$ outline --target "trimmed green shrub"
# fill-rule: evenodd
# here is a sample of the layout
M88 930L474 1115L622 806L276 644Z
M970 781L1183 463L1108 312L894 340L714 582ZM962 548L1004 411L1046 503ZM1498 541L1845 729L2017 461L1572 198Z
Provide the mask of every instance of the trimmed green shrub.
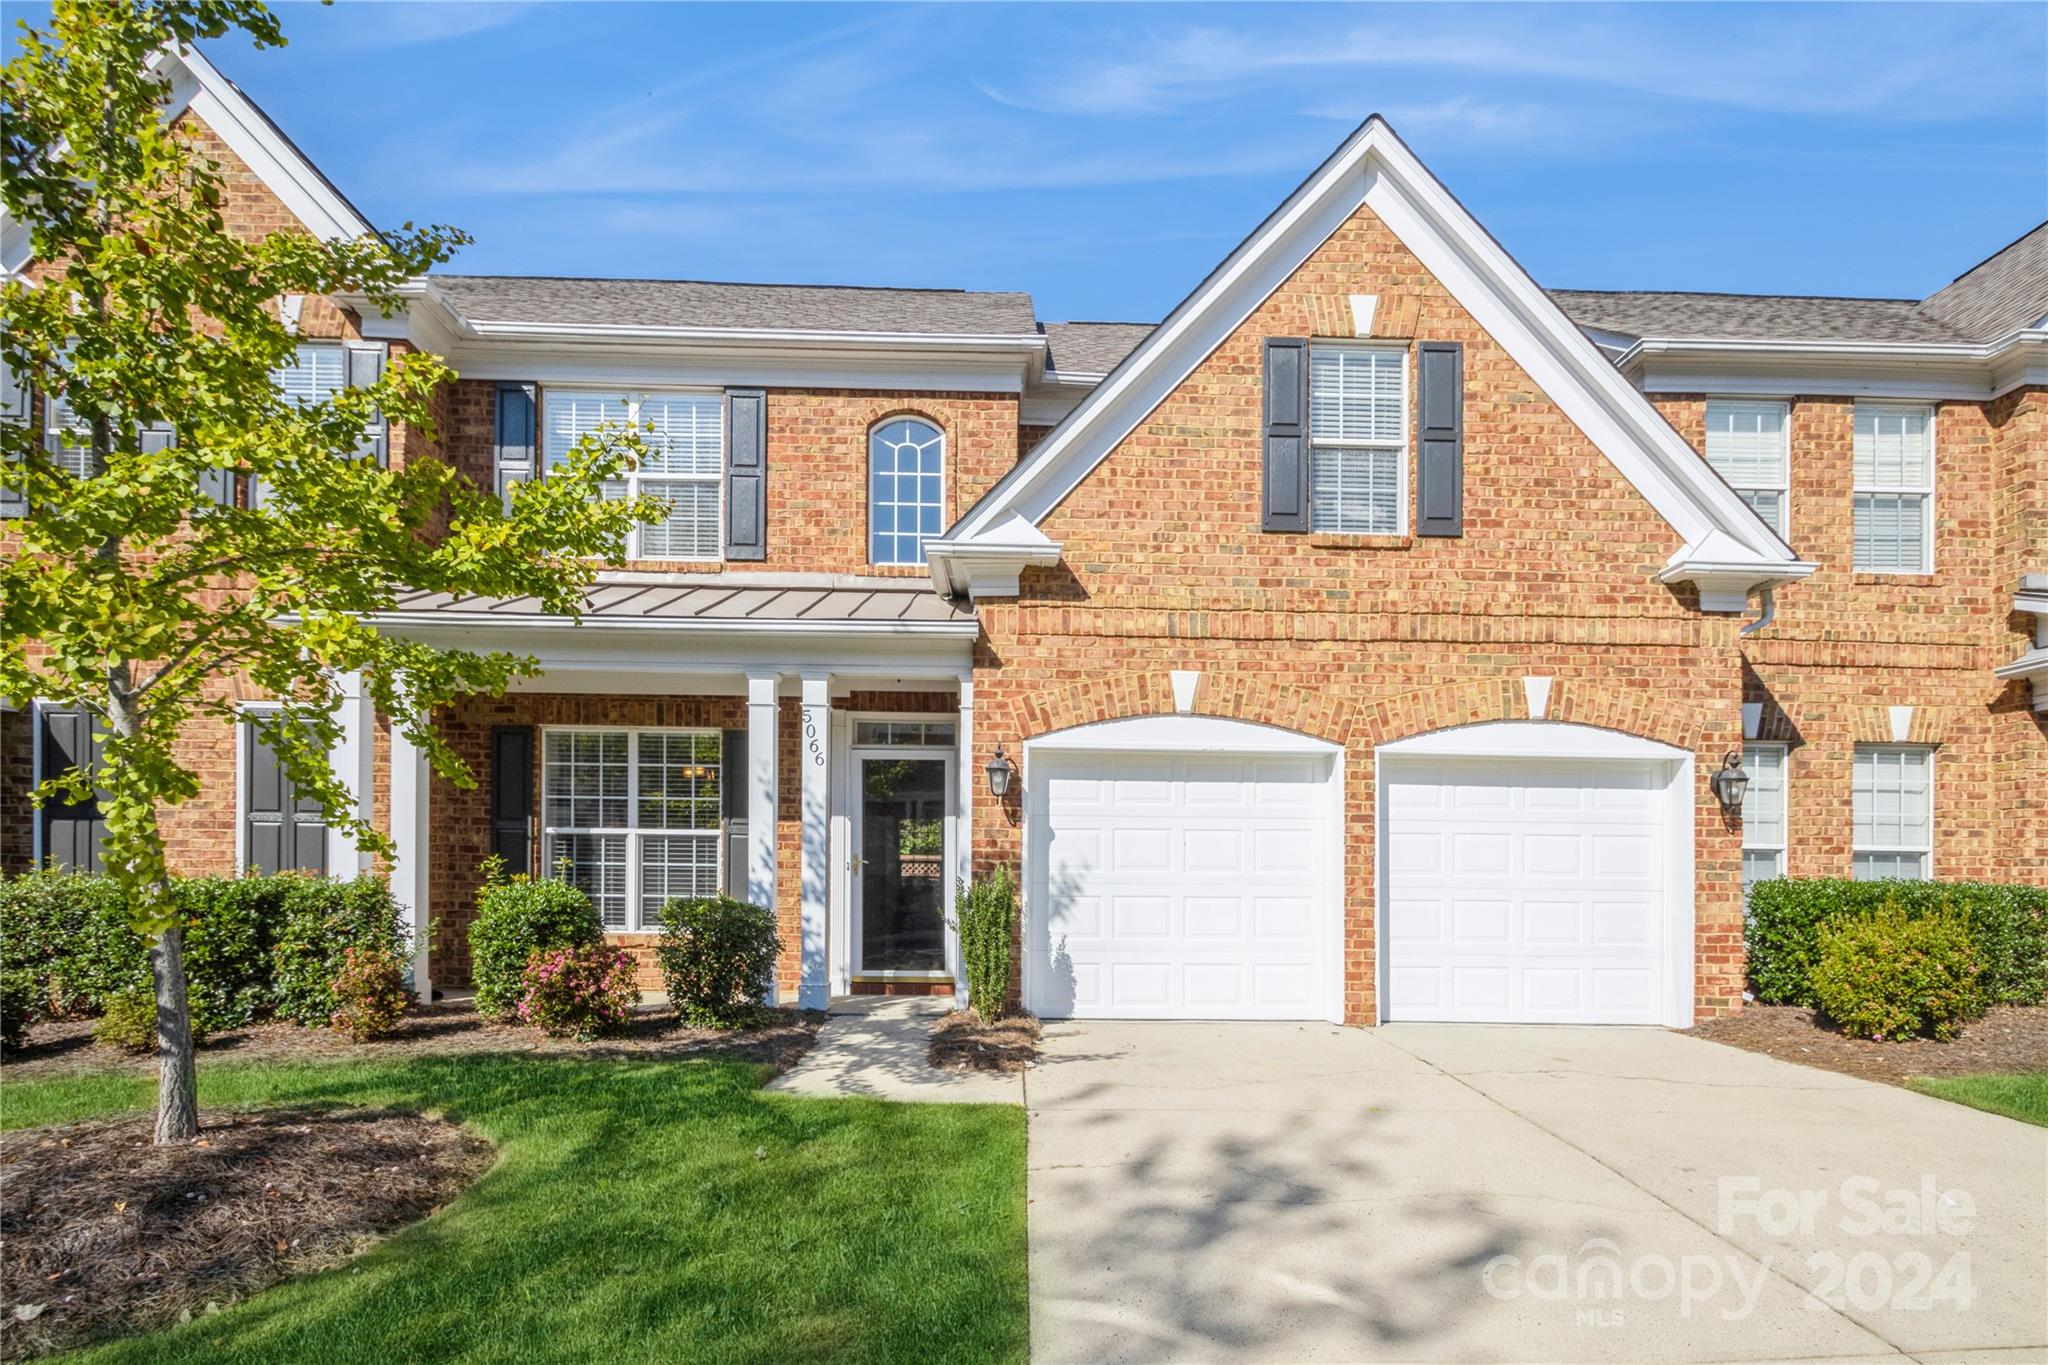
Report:
M194 1028L207 1033L238 1027L279 1012L303 1022L322 1023L335 1007L329 988L347 946L382 943L403 949L398 911L382 879L322 880L296 874L245 878L201 877L172 879L171 894L186 922L185 956ZM43 871L0 881L0 968L27 972L35 982L39 1014L98 1014L118 995L153 990L148 949L131 928L122 895L111 878Z
M971 1007L983 1020L994 1020L1005 1012L1010 981L1017 917L1016 885L1008 867L1000 865L991 872L956 890L959 941Z
M1983 1000L1979 988L1980 958L1969 921L1959 912L1944 909L1912 918L1895 900L1869 915L1840 917L1825 924L1819 934L1819 956L1810 978L1821 1011L1850 1036L1894 1040L1926 1034L1944 1040L1954 1037L1962 1022L1983 1012Z
M781 948L773 914L760 906L722 896L708 898L670 900L661 911L663 929L655 955L670 1003L683 1020L697 1026L720 1028L742 1027L756 1019Z
M633 958L626 950L608 945L598 944L559 948L534 954L524 974L524 992L517 1010L518 1018L550 1037L573 1037L585 1042L623 1032L640 997Z
M1758 1001L1813 1006L1819 1003L1810 983L1823 926L1836 919L1870 917L1892 901L1909 920L1951 909L1965 919L1982 968L1978 984L1987 1004L2041 1004L2048 1001L2048 887L1967 882L1859 881L1840 879L1781 879L1759 883L1752 891L1745 931L1749 977Z
M559 879L503 878L498 868L487 867L487 880L478 897L478 914L468 930L476 1008L489 1018L508 1019L514 1016L525 991L524 976L528 963L537 952L601 943L603 931L598 912L585 893Z
M26 1043L31 1022L36 1016L38 989L37 980L31 972L12 968L0 968L0 1050L14 1051Z
M286 877L263 879L280 884L281 895L271 921L276 927L276 941L271 953L271 986L277 1015L310 1026L327 1024L341 1004L332 986L353 949L404 960L412 944L385 879L367 875L347 881Z
M328 1021L330 1027L360 1043L389 1035L403 1016L409 1003L402 957L384 946L347 947L342 967L330 987L337 1004Z
M101 1002L101 1012L93 1031L95 1042L135 1053L152 1052L156 1045L156 1008L152 990L130 988L111 996ZM194 1027L194 1042L198 1040L201 1031Z

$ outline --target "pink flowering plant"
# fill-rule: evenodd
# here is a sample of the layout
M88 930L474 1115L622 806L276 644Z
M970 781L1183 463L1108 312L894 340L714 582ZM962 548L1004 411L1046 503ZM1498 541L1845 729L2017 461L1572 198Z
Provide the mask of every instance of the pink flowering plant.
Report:
M550 1037L572 1037L585 1041L622 1033L640 996L633 957L625 950L602 943L534 951L525 969L522 994L516 1012L519 1019Z
M402 960L386 946L350 947L345 950L343 967L330 985L339 1007L330 1015L329 1026L358 1042L366 1042L389 1035L403 1016L409 1002Z

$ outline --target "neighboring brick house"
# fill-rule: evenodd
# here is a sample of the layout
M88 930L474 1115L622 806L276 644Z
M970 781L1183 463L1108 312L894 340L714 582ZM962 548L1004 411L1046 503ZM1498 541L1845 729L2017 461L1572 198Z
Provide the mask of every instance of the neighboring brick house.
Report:
M1780 874L2048 878L2048 228L2038 229L1924 302L1542 291L1377 118L1364 125L1160 324L1039 323L1027 294L430 275L390 320L349 299L294 301L308 349L292 381L347 382L349 348L426 347L454 365L436 443L394 430L389 459L440 458L496 489L533 476L596 420L653 421L663 455L634 479L672 505L603 576L579 625L516 602L409 599L383 625L418 639L532 653L544 672L442 720L481 785L450 786L357 700L335 761L400 849L393 882L409 914L434 921L415 979L451 988L468 981L465 930L484 858L565 873L592 892L619 941L644 946L664 897L726 888L776 908L786 940L776 993L812 1005L854 990L956 991L959 955L947 914L957 879L1010 862L1025 886L1018 993L1040 1012L1153 1017L1685 1022L1740 1006L1744 880ZM177 870L357 869L357 851L297 802L248 735L210 728L187 741L207 788L165 819ZM187 120L228 168L239 223L358 233L368 224L236 90L195 57L180 84ZM92 859L92 810L28 812L28 782L91 743L75 716L0 714L0 860ZM1732 755L1751 779L1745 803L1725 807L1714 779Z

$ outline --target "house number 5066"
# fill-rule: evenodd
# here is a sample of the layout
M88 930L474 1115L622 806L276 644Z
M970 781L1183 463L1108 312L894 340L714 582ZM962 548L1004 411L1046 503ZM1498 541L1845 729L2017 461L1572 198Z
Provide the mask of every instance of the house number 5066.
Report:
M814 766L821 767L825 766L826 758L815 718L807 711L803 716L802 724L805 749L810 761Z

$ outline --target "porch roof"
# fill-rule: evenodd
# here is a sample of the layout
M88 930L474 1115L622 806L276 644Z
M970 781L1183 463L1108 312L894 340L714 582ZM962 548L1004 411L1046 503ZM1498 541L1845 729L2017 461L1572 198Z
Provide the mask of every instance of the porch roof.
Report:
M969 605L938 596L924 580L861 577L853 575L721 573L717 574L605 574L587 592L581 619L548 614L533 597L495 598L422 591L404 595L381 619L391 624L620 627L852 631L860 633L975 634L979 626Z

